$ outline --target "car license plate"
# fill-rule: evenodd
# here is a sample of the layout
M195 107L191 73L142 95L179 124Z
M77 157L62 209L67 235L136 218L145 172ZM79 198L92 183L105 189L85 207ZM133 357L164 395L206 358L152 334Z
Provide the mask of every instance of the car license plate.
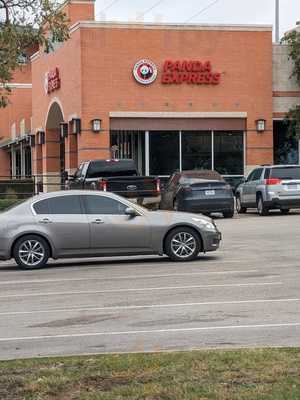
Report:
M206 196L214 196L215 194L215 190L206 190L205 193Z
M287 185L287 190L299 190L300 189L300 185Z

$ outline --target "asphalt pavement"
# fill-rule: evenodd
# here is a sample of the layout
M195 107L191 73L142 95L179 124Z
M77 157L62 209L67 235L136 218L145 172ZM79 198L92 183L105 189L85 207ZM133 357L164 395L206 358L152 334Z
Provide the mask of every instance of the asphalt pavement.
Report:
M210 348L224 348L270 346L300 346L300 212L295 212L285 217L277 213L267 217L259 217L255 212L232 219L217 218L216 222L223 234L223 241L219 251L201 256L197 261L190 263L174 263L164 257L146 257L53 261L47 269L32 271L21 271L11 262L0 262L0 360L26 357L121 352L164 351Z

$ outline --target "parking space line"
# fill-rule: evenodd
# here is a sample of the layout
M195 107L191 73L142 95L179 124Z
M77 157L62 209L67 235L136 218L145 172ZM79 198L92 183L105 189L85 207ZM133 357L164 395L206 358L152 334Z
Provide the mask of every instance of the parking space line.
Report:
M231 301L198 302L186 303L162 304L142 305L120 306L94 307L78 307L62 309L37 310L29 311L1 312L0 311L0 316L25 315L40 314L76 312L103 311L135 310L144 309L174 308L189 307L207 306L224 305L240 305L249 304L282 303L287 303L300 302L300 298L295 298L293 299L269 299L253 300Z
M15 298L19 297L24 298L32 297L51 296L76 295L110 293L138 292L150 291L171 290L201 289L222 288L249 287L258 286L262 286L283 285L283 282L256 282L254 283L248 283L226 284L197 285L187 286L175 286L155 287L133 288L117 289L113 289L94 291L81 291L59 292L51 292L29 293L25 293L5 295L0 296L1 299L10 298Z
M110 277L97 277L75 278L49 279L33 280L6 281L0 282L0 285L19 284L51 283L68 282L74 282L87 281L94 280L92 281L115 280L142 279L149 278L179 277L187 276L186 277L192 276L211 275L236 274L254 273L260 271L257 269L253 269L251 270L244 270L222 271L206 271L187 273L160 274L135 275L120 276Z
M30 336L16 337L0 338L0 342L23 341L35 340L58 339L80 338L85 337L113 336L130 335L153 334L192 332L208 331L229 330L257 329L279 328L294 327L300 327L300 322L293 323L262 324L245 325L213 326L204 327L182 328L157 329L155 330L139 330L125 331L99 332L89 333L67 334L52 335Z

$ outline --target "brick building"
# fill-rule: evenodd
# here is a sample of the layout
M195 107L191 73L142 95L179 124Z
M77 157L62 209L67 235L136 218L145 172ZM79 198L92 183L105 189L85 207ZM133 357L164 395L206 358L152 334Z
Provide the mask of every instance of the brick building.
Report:
M106 23L94 21L94 3L90 0L69 0L62 6L70 20L70 39L62 44L54 43L54 51L46 53L41 49L32 55L29 64L21 66L11 85L12 90L11 105L0 112L0 176L24 177L33 174L43 179L46 191L49 183L59 182L62 171L73 173L81 161L98 158L119 157L134 158L141 173L167 176L177 169L212 168L227 176L241 176L257 165L275 162L299 162L298 144L287 138L282 119L292 104L300 102L300 90L295 81L289 79L291 67L287 55L287 46L272 44L272 26L232 25L182 25L168 24Z

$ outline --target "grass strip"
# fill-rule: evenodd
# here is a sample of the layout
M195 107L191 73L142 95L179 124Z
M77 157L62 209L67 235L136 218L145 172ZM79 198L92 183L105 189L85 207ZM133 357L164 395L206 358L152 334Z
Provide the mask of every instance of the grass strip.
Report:
M197 351L174 353L158 353L118 355L107 355L76 357L34 359L0 362L0 400L7 400L120 400L124 399L137 400L282 400L300 400L300 349L253 349L255 350Z

